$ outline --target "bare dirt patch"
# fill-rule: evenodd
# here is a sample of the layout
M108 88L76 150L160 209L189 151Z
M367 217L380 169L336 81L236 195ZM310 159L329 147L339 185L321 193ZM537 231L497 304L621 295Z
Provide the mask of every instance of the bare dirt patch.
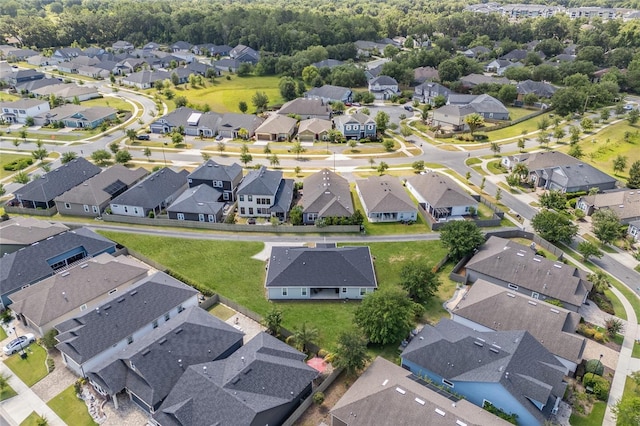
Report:
M312 404L302 416L298 420L293 426L319 426L323 421L326 425L331 424L329 413L330 410L344 394L347 390L349 384L355 379L347 379L347 375L344 371L337 378L327 389L324 393L325 399L322 405Z

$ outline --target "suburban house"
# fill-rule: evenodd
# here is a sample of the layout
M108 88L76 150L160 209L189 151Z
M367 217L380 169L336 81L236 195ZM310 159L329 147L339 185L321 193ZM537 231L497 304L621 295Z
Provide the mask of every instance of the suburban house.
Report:
M22 248L69 230L67 226L63 224L55 222L50 222L29 217L16 216L4 221L0 222L0 256L17 251Z
M235 73L243 62L236 59L224 58L216 61L212 62L212 65L219 75L223 72L231 72Z
M387 100L391 98L400 94L398 86L398 82L393 78L389 76L381 75L370 80L368 84L368 91L374 95L376 99L381 100Z
M197 55L220 56L227 56L232 49L232 47L225 45L216 45L209 43L205 43L207 44L197 45L192 47L192 52Z
M535 338L566 367L565 374L574 373L578 364L582 361L583 354L586 344L586 339L575 333L582 317L578 313L534 299L527 295L511 291L506 288L478 279L458 303L452 312L452 320L478 331L507 331L526 330Z
M22 83L43 79L46 75L44 73L31 69L24 69L18 70L12 72L10 76L6 79L10 86L14 87Z
M564 381L565 367L541 344L528 331L502 331L480 332L448 319L443 319L435 326L426 325L408 345L401 355L401 366L419 377L425 377L438 385L442 385L479 407L484 407L490 404L508 414L517 414L517 424L524 426L539 426L557 411L567 385Z
M47 100L53 95L66 101L66 102L83 101L101 97L101 96L96 87L82 86L72 83L62 83L60 84L50 84L37 88L32 88L31 93L36 96L45 100ZM116 110L106 107L93 107L96 108L101 108L104 110ZM85 106L84 109L91 109Z
M303 200L303 224L314 224L319 220L330 217L339 218L350 218L355 212L351 195L349 182L344 178L326 168L304 178L303 191L304 191Z
M117 113L116 109L109 107L88 107L76 112L69 116L62 119L65 126L70 128L93 129L106 122L116 119Z
M267 267L267 273L265 284L268 300L309 299L362 299L365 295L374 291L377 287L377 283L371 254L368 246L348 247L336 247L335 243L321 244L317 243L315 248L305 247L288 247L276 246L272 247Z
M55 337L59 342L56 346L61 352L64 364L74 373L81 377L86 377L87 373L115 354L120 353L129 345L145 337L160 325L180 315L187 308L198 305L198 292L192 288L162 272L157 272L121 292L112 293L111 298L95 308L56 325L55 329L60 333Z
M544 82L539 82L531 80L526 80L517 83L516 87L517 91L517 101L524 102L524 97L528 94L533 94L542 99L550 99L557 90L554 86L548 83Z
M73 160L55 169L28 183L14 192L15 199L9 202L10 205L14 204L26 209L50 209L54 208L51 214L55 214L55 204L54 199L62 194L101 172L99 167L80 157Z
M484 46L475 46L477 47L470 48L462 52L462 54L468 58L474 59L479 58L483 58L492 52L491 51L490 49Z
M304 94L305 98L321 100L325 103L336 102L351 103L353 94L351 89L345 87L329 85L325 85L313 88Z
M281 171L269 170L262 165L259 169L250 171L244 178L238 187L237 195L239 216L244 217L263 217L265 218L276 217L282 221L286 220L293 200L293 193L294 183L293 179L283 179Z
M171 133L178 130L182 130L185 135L192 136L198 136L211 138L216 135L221 118L220 114L212 112L208 112L204 113L187 107L180 107L150 124L150 129L152 133L161 134Z
M509 111L499 100L487 94L483 94L478 96L468 104L472 106L476 113L480 114L484 119L491 120L509 120Z
M332 129L333 126L331 121L317 118L313 118L311 119L301 120L299 124L298 133L298 140L301 142L329 141L329 133Z
M201 185L189 187L166 209L169 219L194 221L216 223L222 222L225 204L225 202L217 201L221 198L221 194L217 189L205 184L199 184Z
M0 122L12 124L17 123L22 124L26 123L27 118L32 118L50 109L50 106L48 100L34 99L19 99L19 100L8 102L0 102Z
M131 343L122 350L104 359L85 373L95 390L104 396L109 396L114 402L115 408L118 409L118 394L125 391L129 398L147 413L154 413L189 366L224 359L240 348L243 342L243 333L197 306L192 306L172 320L159 325L145 336Z
M513 62L507 59L495 59L487 64L484 68L485 72L494 73L500 76L503 76L507 69L517 67L522 67L525 65L520 62Z
M548 169L563 165L570 165L580 163L580 160L558 151L544 151L540 152L529 153L507 156L502 157L501 164L506 168L511 170L516 163L524 163L527 167L529 171L537 170Z
M235 59L241 62L246 62L256 65L260 58L260 54L255 50L245 45L240 44L235 47L229 51L229 56L233 59Z
M86 258L95 257L103 253L116 253L116 243L85 228L79 228L72 231L67 231L38 242L14 252L7 254L0 258L0 298L3 309L11 303L8 296L17 291L37 283L53 275L58 271Z
M314 66L319 69L322 68L327 68L331 69L335 67L340 66L344 64L344 62L339 60L333 59L326 59L321 61L313 63L310 65Z
M18 320L35 332L38 336L43 336L56 325L73 317L87 310L91 310L103 302L117 292L123 292L131 285L147 276L147 269L140 263L123 256L114 257L106 252L67 269L63 270L33 286L29 286L10 295L11 309L16 315Z
M506 426L511 424L464 399L425 386L426 383L403 368L383 358L378 356L348 389L331 410L331 426L368 426L379 424L384 419L393 419L393 423L399 425L439 425L443 424L476 426L483 425Z
M123 193L146 176L148 172L143 168L131 169L119 164L112 166L59 196L54 199L58 212L62 215L84 216L99 217L108 206L111 200Z
M241 129L245 129L247 132L245 138L252 138L255 134L256 129L264 122L264 119L255 115L232 113L225 113L221 118L218 125L218 134L224 138L243 138L239 133Z
M332 115L332 110L329 104L321 99L309 98L297 98L285 103L278 111L277 114L288 116L291 115L298 116L302 119L309 119L316 118L326 120L330 120Z
M624 189L624 190L613 191L591 195L586 195L579 198L576 207L584 211L587 216L590 216L597 211L601 209L608 209L614 212L620 220L621 224L628 224L633 221L640 220L640 191Z
M112 44L112 49L115 51L130 51L136 48L135 47L132 43L125 41L119 40Z
M60 48L54 51L52 57L58 58L64 61L68 61L76 57L83 55L83 51L79 48L71 47L66 47L64 48Z
M187 181L188 171L184 170L177 172L165 167L150 175L145 179L112 200L110 204L111 213L115 215L121 215L139 217L157 216L160 212L171 204L187 187Z
M220 195L213 201L235 201L235 196L238 186L242 180L243 176L242 167L236 163L229 165L221 165L212 160L207 160L186 177L190 188L205 184L217 191Z
M463 130L468 127L465 122L465 117L471 114L477 113L487 120L509 120L509 111L500 101L487 94L477 96L469 95L458 95L450 94L448 100L448 104L433 111L433 124L436 126L449 126L456 130Z
M584 191L588 192L592 188L597 188L601 191L610 190L616 188L617 180L596 168L586 163L579 163L571 165L563 165L547 169L529 170L530 174L530 179L535 186L551 190L557 190L570 193Z
M397 178L390 176L372 176L367 179L356 180L356 190L359 197L365 210L366 216L371 222L384 222L417 221L417 209L402 185Z
M367 65L367 69L364 70L367 81L370 81L379 76L381 72L383 65L383 63L379 63L378 65L370 68Z
M550 260L536 254L536 250L507 239L491 236L487 241L465 265L467 277L467 282L474 282L480 278L500 286L508 288L512 292L521 293L543 301L548 299L560 301L565 309L577 312L586 300L592 285L587 279L586 273L573 266Z
M635 220L631 222L630 222L627 230L627 234L631 236L632 236L635 241L639 241L640 239L640 220Z
M445 105L433 111L432 124L436 127L440 126L450 128L455 131L464 130L467 126L464 119L467 116L476 112L474 108L468 104L466 105Z
M428 81L430 82L425 82L415 87L414 90L413 99L423 103L435 106L435 98L439 96L443 96L446 100L452 92L451 90L440 84Z
M289 117L285 115L276 114L272 114L255 130L256 138L259 140L274 141L290 141L295 133L297 125L297 119Z
M375 120L369 116L358 112L350 115L341 115L334 117L333 121L336 129L347 139L354 139L358 140L368 138L374 140L377 138L377 126Z
M483 74L471 74L460 78L460 83L461 81L463 87L472 88L480 84L495 84L502 85L511 83L510 80L504 77L498 77L486 76Z
M281 425L300 404L303 400L310 396L312 391L312 383L318 372L303 362L307 356L268 334L261 332L227 358L211 362L189 366L172 389L151 420L152 424L162 426L183 426L209 424L213 418L221 425Z
M420 207L424 210L436 221L445 221L453 218L457 218L470 215L473 211L477 212L478 206L478 201L462 189L453 179L446 175L434 172L423 174L415 175L407 179L406 183L406 187L417 200Z
M414 82L421 84L427 81L439 80L439 74L437 68L431 67L419 67L414 69Z

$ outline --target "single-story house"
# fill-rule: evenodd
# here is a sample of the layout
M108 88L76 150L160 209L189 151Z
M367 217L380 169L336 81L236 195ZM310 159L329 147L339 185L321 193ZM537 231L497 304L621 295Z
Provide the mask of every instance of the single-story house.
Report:
M388 222L411 221L417 220L417 209L413 202L398 179L391 176L372 176L367 179L356 180L356 190L366 214L367 218L372 222Z
M72 102L76 100L80 101L84 101L100 97L101 96L96 87L91 87L85 85L81 86L74 83L61 83L63 84L49 85L32 89L31 93L41 98L48 100L51 95L55 95L57 97L62 98L67 102Z
M500 76L503 76L507 69L517 67L522 67L525 65L520 62L513 62L509 60L503 59L495 59L487 64L483 69L487 72L494 73Z
M260 58L260 54L252 48L245 45L240 44L235 47L229 51L229 56L233 59L235 59L241 62L246 62L254 64L257 64Z
M0 222L0 256L17 251L22 248L69 230L67 226L61 223L36 219L31 217L15 216L7 220Z
M218 190L205 184L187 188L167 209L166 208L169 219L217 223L222 222L225 203L218 201L221 194Z
M252 138L255 134L256 129L264 122L264 119L255 115L234 113L225 113L221 118L218 125L218 134L224 138L240 138L239 131L244 128L247 132L246 138Z
M470 215L472 209L477 212L478 206L478 201L462 189L453 179L446 175L434 172L416 175L407 179L406 183L406 187L413 195L417 199L419 206L429 214L435 221L446 221L453 217L458 217Z
M635 241L640 241L640 220L637 220L630 222L628 227L627 229L627 233L628 235L632 236Z
M519 101L524 101L524 97L528 94L535 94L539 98L548 99L552 97L555 92L556 92L557 88L550 84L545 82L541 82L530 80L525 80L517 83L516 87L518 96L517 99Z
M185 135L192 136L198 136L212 138L217 134L222 115L214 112L203 112L186 107L181 107L161 117L150 124L150 129L152 133L159 134L165 134L174 132L179 128L183 129Z
M287 102L278 110L277 114L282 115L289 116L291 115L298 116L302 119L309 119L316 118L326 120L330 120L332 115L332 110L328 102L318 98L297 98L288 102Z
M420 84L424 83L426 81L432 81L439 80L439 74L437 68L431 67L419 67L414 69L414 81Z
M303 223L308 224L313 224L317 221L328 217L349 218L355 213L349 182L344 178L326 168L309 176L304 179L303 212Z
M256 138L259 140L274 141L290 141L295 133L297 125L297 120L288 116L279 114L272 114L255 130Z
M505 168L510 169L517 163L523 162L530 171L546 169L564 165L578 164L580 160L559 151L544 151L540 152L535 152L502 157L501 163Z
M610 190L616 188L617 180L596 168L586 163L578 163L571 165L563 165L547 169L537 170L529 170L530 174L530 179L535 186L551 190L557 190L570 193L584 191L588 192L592 188L597 188L601 191Z
M339 102L348 103L352 101L353 94L351 89L345 87L329 85L323 85L323 86L314 88L305 93L305 98L312 99L317 99L321 100L325 103L334 102Z
M510 84L510 80L504 77L498 77L486 76L482 74L471 74L460 78L461 84L465 87L472 88L480 84L497 84L499 85Z
M623 189L621 190L613 191L591 195L586 195L579 198L576 207L584 211L587 216L591 216L596 211L602 209L608 209L615 212L620 220L621 224L626 224L640 219L640 191L634 190Z
M308 142L325 141L329 140L329 133L332 129L333 126L331 121L316 118L302 120L300 121L297 135L300 142Z

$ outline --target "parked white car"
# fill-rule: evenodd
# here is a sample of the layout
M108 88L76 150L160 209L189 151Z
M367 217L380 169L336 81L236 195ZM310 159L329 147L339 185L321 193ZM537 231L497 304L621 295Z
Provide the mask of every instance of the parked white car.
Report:
M4 345L3 351L7 356L15 353L27 347L36 340L35 336L31 332L21 336L11 341L5 346Z

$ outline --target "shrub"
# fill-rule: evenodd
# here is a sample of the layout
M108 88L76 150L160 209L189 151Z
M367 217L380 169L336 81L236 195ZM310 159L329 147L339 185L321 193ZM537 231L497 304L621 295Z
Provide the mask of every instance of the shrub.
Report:
M586 337L593 338L596 332L596 330L591 328L586 328L583 333Z
M294 346L295 344L295 338L292 334L285 339L285 343L291 346Z
M313 402L318 405L322 405L324 401L325 397L325 396L323 392L315 392L313 396Z
M53 372L55 368L55 363L53 358L48 357L46 360L47 368L49 373Z
M586 362L585 371L586 373L590 373L595 374L599 376L602 376L604 371L604 367L600 360L596 359L591 359Z
M33 164L33 159L28 157L24 157L26 158L20 158L10 162L3 165L4 170L9 171L17 171L22 170Z
M602 343L606 342L606 338L604 333L595 331L593 336L594 340L595 340L600 343Z
M608 397L610 387L610 383L605 379L599 376L592 373L586 373L583 379L583 384L587 387L591 387L595 395L599 400L606 401Z
M324 358L328 355L328 351L327 351L324 349L320 349L317 354L318 356L319 357Z
M56 338L58 332L56 329L52 329L46 333L41 340L40 344L46 349L49 350L53 349L57 343Z
M335 359L335 355L333 353L329 353L324 357L324 361L328 363L333 363Z

